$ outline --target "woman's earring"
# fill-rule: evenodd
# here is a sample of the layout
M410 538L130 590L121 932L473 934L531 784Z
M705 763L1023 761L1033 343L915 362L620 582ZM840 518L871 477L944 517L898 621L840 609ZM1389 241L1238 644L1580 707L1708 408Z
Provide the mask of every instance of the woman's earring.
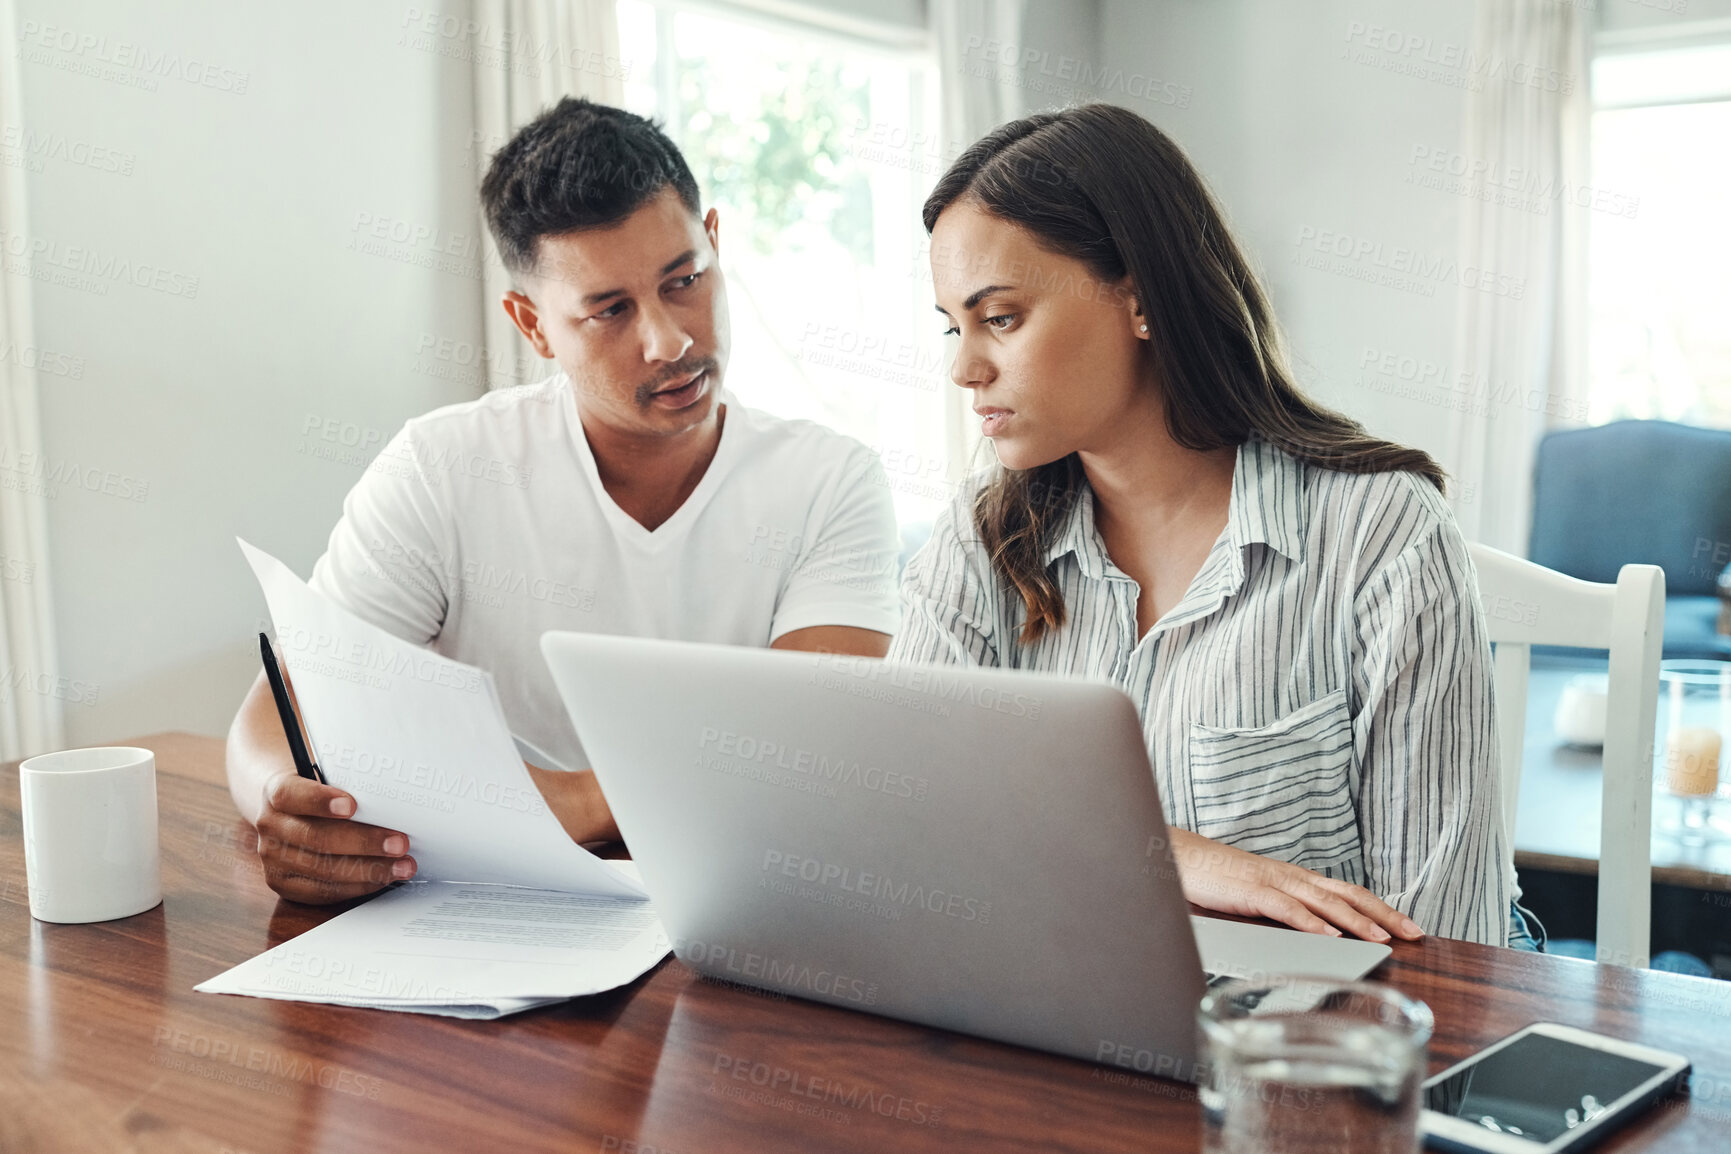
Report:
M1139 331L1145 335L1148 331L1148 326L1144 323L1139 326Z

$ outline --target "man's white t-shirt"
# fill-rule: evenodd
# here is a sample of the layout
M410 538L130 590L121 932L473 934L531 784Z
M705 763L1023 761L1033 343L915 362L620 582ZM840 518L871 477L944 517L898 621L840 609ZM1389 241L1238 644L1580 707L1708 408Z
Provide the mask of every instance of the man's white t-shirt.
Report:
M823 426L749 410L728 394L720 444L706 472L685 503L652 533L619 508L603 488L568 379L562 374L541 383L505 389L410 420L372 464L350 494L310 584L345 607L394 635L493 673L511 730L574 769L588 765L539 648L544 631L567 630L764 647L789 631L820 625L850 626L893 634L898 626L896 518L881 462L863 444Z

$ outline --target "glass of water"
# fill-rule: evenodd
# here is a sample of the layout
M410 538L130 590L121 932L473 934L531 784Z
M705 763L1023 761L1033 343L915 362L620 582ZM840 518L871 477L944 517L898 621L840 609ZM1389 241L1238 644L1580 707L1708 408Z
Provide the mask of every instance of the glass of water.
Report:
M1317 978L1278 976L1258 981L1232 980L1210 989L1198 1008L1206 1070L1199 1090L1204 1113L1205 1149L1210 1154L1343 1154L1414 1154L1418 1149L1419 1094L1433 1021L1429 1007L1382 985Z

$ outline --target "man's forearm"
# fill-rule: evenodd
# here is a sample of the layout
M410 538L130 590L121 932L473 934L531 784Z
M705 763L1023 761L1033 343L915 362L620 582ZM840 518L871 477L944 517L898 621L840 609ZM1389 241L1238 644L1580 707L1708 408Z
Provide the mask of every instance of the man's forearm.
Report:
M575 842L618 841L622 838L592 770L587 769L575 772L546 770L526 764L534 783L567 833Z
M892 640L891 635L873 630L846 626L813 626L791 631L776 639L771 645L772 649L824 653L830 653L877 658L882 658L887 654Z

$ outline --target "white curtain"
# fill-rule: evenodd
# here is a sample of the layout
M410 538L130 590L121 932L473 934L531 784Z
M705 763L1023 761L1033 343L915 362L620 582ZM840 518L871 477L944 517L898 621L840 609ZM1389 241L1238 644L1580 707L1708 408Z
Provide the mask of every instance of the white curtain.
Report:
M1544 430L1585 412L1585 209L1575 205L1574 192L1586 186L1589 112L1589 28L1579 6L1547 0L1477 0L1474 47L1479 59L1499 63L1500 71L1467 95L1461 152L1508 175L1519 169L1524 203L1512 205L1474 198L1463 207L1458 259L1464 276L1490 270L1510 292L1463 291L1455 338L1454 367L1489 385L1487 402L1479 413L1456 413L1443 460L1455 478L1450 495L1465 536L1523 557L1528 549L1535 447Z
M46 499L36 482L34 463L41 454L41 433L32 350L34 341L29 278L0 271L0 760L10 760L61 747L65 738L58 698L45 689L54 685L58 673L48 581ZM24 168L0 165L0 236L28 236ZM18 67L0 68L0 124L24 124ZM15 34L17 15L13 0L0 0L0 60L14 61L19 57Z
M614 106L623 103L623 74L632 62L621 62L615 0L476 0L476 19L488 32L488 43L503 45L499 54L478 54L473 70L475 122L482 143L478 171L484 174L490 155L524 125L565 96L584 97ZM483 329L489 390L538 380L553 371L551 363L538 358L498 304L502 295L511 287L483 218L478 226L487 246L483 260Z
M1011 66L995 63L981 47L986 44L1021 45L1027 0L928 0L928 18L939 71L941 149L947 161L992 129L1025 114L1019 86L1009 81ZM945 387L945 446L953 481L970 469L981 440L968 391Z

